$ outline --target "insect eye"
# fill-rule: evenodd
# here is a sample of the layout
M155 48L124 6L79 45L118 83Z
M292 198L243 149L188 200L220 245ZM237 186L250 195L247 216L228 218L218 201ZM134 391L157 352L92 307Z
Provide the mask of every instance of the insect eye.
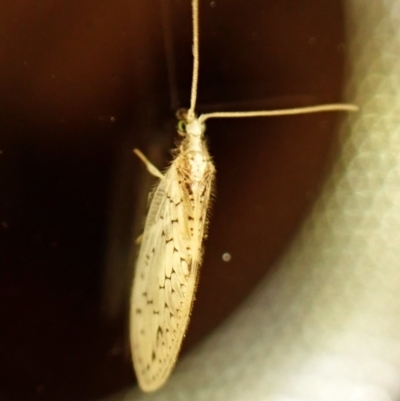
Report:
M187 133L186 132L186 125L185 121L181 120L180 120L177 127L179 132Z

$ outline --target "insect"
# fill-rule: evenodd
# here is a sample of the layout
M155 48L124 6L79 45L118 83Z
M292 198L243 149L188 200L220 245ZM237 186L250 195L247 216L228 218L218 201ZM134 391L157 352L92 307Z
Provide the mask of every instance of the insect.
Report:
M207 231L207 218L215 175L215 168L208 151L204 136L205 121L210 118L270 116L341 110L350 111L357 111L357 106L346 104L333 104L284 110L237 112L221 112L204 114L197 117L195 113L199 64L198 23L198 0L192 0L193 44L193 72L190 108L183 116L178 125L178 133L181 139L170 166L163 175L137 148L133 151L144 163L149 172L160 179L152 195L138 256L131 299L130 322L130 338L134 369L141 389L146 392L155 391L165 383L170 375L176 362L188 324L195 294L202 257L203 240Z

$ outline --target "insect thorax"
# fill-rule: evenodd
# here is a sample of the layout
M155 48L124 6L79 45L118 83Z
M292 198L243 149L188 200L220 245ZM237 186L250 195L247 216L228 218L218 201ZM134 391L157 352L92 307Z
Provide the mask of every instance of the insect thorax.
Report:
M199 137L186 134L179 147L179 157L178 155L179 162L178 169L182 171L192 183L201 183L208 175L214 171L214 167L207 149L203 135Z

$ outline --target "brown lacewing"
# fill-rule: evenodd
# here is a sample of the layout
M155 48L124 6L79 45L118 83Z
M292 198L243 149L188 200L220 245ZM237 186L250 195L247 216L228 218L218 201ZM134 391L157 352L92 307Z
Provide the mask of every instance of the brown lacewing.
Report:
M159 178L159 182L152 195L140 246L131 298L130 317L130 338L134 369L141 389L148 392L157 390L166 382L175 365L188 324L196 289L199 269L202 261L203 241L208 225L207 217L215 174L215 168L208 151L204 137L205 121L210 118L274 116L332 111L357 111L357 107L350 104L332 104L282 110L239 112L221 112L204 114L197 117L195 113L199 65L198 0L192 0L193 46L193 70L190 108L182 117L178 125L178 131L180 142L171 165L163 175L137 148L133 151L144 163L150 173Z

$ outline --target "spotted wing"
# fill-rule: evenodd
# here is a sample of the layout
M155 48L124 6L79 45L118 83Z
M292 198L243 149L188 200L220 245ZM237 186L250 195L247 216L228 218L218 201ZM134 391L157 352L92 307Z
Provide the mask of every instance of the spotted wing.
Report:
M160 181L153 195L146 222L136 268L131 302L130 325L130 337L134 366L140 387L145 391L154 391L166 381L175 364L188 323L195 291L199 266L201 262L202 244L207 222L207 214L214 175L214 168L210 160L207 173L204 177L204 182L193 191L185 171L182 171L178 156Z

